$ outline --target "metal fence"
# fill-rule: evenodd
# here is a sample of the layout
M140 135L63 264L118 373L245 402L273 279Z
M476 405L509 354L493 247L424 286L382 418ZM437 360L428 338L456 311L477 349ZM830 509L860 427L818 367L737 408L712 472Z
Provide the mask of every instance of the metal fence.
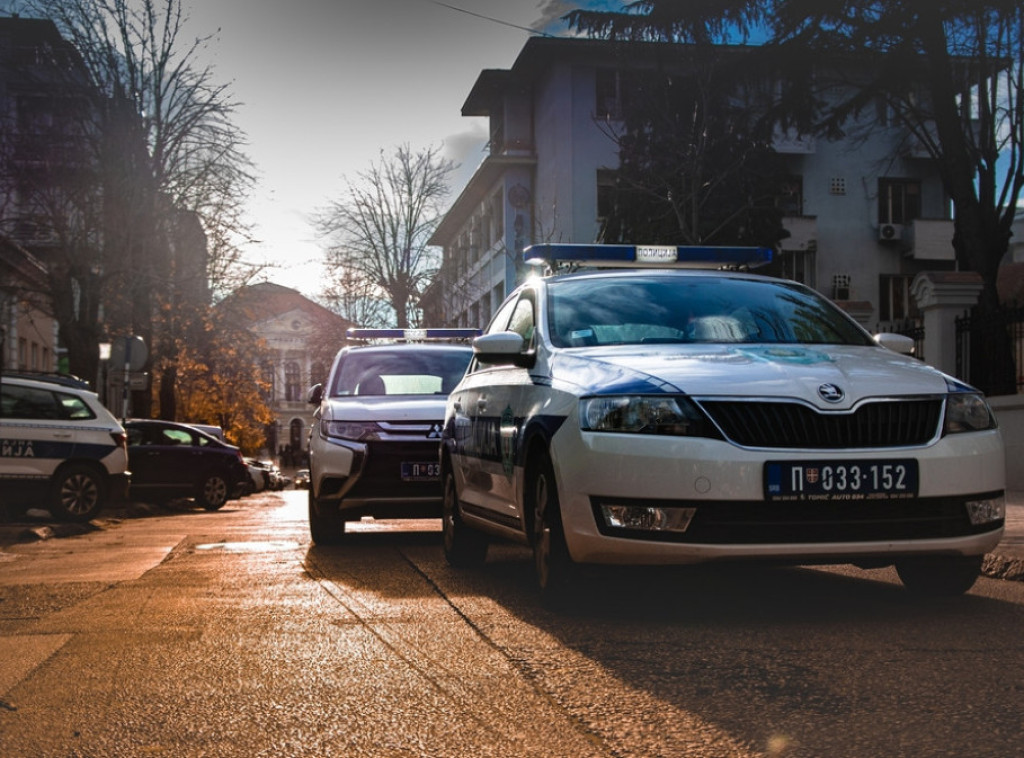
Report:
M924 361L925 328L919 319L912 318L906 318L898 320L877 323L874 333L886 332L904 335L914 340L914 347L913 356Z
M978 316L969 310L955 320L956 342L956 377L972 384L981 384L971 378L971 338L972 328L976 327L988 330L1005 329L1011 342L1015 372L1017 393L1024 391L1024 307L1004 308L1001 312L981 323L977 322Z

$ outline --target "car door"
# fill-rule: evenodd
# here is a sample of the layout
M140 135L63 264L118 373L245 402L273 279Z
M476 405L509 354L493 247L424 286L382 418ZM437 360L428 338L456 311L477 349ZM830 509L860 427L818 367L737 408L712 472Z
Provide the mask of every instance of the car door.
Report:
M158 424L147 424L129 427L129 451L130 463L133 474L132 491L191 494L195 475L195 462L191 460L192 440L188 431Z
M518 522L514 482L514 466L522 414L520 406L524 386L530 382L528 370L508 363L499 365L475 365L463 385L464 389L457 401L469 423L463 450L463 462L460 493L463 500L486 510L488 517L504 523ZM513 331L523 336L526 351L532 348L536 323L535 300L532 290L525 290L497 315L488 332Z

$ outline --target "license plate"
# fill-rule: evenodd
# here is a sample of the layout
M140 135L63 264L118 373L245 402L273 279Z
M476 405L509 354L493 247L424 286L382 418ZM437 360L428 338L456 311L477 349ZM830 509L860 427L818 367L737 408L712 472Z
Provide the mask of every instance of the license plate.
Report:
M876 499L903 499L916 497L918 490L918 462L914 459L894 459L889 461L869 460L837 461L821 460L785 462L766 462L764 470L764 492L766 501L850 501Z
M401 479L408 481L435 481L440 479L440 462L403 462L401 465Z

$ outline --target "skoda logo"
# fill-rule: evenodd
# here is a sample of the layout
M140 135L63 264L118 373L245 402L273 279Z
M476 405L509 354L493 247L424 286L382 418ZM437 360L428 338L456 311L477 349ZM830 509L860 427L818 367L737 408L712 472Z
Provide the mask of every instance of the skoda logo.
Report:
M842 389L835 385L830 383L819 385L818 390L819 396L827 402L832 403L840 402L844 397L844 393Z

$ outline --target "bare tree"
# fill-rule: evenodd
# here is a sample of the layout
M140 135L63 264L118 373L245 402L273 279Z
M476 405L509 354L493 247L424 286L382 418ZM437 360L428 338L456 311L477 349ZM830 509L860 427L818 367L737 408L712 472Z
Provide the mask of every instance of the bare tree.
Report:
M69 267L84 264L90 276L74 278L80 290L94 280L96 291L77 298L98 305L80 337L65 333L67 315L57 303L63 341L84 375L94 375L88 364L95 365L96 343L102 331L139 334L152 344L155 364L174 362L174 348L195 324L185 319L160 319L158 332L155 312L179 307L183 299L208 303L211 291L236 285L239 276L240 246L250 235L240 209L253 183L252 166L244 152L245 136L232 122L237 107L225 85L217 83L213 69L200 60L213 38L186 39L184 0L30 0L31 11L53 21L76 50L90 83L94 105L86 132L91 138L93 181L81 194L103 204L91 214L65 214L68 219L93 219L79 235L91 243L85 256L82 244L63 248ZM55 298L68 300L73 293L56 290ZM55 276L62 276L62 265L54 266Z
M342 287L348 279L360 285L367 281L386 298L394 311L397 327L408 326L419 296L438 266L435 253L426 244L443 215L443 203L449 192L448 180L455 167L454 163L440 157L440 148L431 146L415 153L408 145L398 148L391 157L381 153L379 161L353 181L349 180L343 195L317 214L316 223L319 232L328 243L328 267L334 271L337 284Z

